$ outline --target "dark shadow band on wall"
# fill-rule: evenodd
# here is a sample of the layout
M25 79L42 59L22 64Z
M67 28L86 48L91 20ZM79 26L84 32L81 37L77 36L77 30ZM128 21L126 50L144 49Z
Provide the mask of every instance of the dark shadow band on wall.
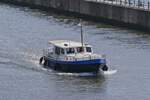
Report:
M102 16L100 16L96 13L94 17L93 14L89 15L91 14L81 13L85 10L81 11L78 11L82 8L80 8L76 11L67 10L60 7L60 8L49 6L36 5L34 2L31 2L29 3L23 0L18 0L21 2L19 2L15 0L0 0L0 2L11 4L13 4L21 6L30 7L32 9L39 9L44 11L51 12L55 13L59 15L59 14L79 18L81 18L85 20L88 20L96 22L100 22L113 25L114 26L119 26L131 29L134 29L147 32L150 32L150 28L139 24L130 23L121 21L116 19L109 18ZM149 14L147 15L150 15L150 12L146 12ZM94 3L92 2L87 2L90 3ZM35 1L37 0L33 0ZM60 1L62 0L60 0L58 0ZM108 16L107 14L106 16ZM149 17L150 17L150 16L147 16ZM64 1L66 0L63 0ZM94 11L93 12L94 14ZM97 15L99 16L96 16Z

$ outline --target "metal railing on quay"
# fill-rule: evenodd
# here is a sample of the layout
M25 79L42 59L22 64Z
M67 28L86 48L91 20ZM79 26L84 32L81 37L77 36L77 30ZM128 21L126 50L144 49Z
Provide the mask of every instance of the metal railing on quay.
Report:
M106 3L114 5L120 5L121 6L134 8L139 9L149 10L150 12L150 1L140 0L87 0L85 1L99 2Z

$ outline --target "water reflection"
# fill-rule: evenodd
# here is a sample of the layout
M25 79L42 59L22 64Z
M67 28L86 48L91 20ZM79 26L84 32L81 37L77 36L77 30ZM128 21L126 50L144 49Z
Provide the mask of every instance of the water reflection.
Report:
M118 30L114 30L114 32L110 32L110 29L108 32L107 30L103 31L101 29L101 32L98 32L94 31L93 30L92 35L98 35L102 37L101 39L106 40L112 42L113 45L117 45L126 47L127 48L133 48L144 49L148 49L149 51L150 47L150 35L147 33L140 33L136 31L134 31L131 33L129 33L129 31Z
M57 87L56 86L56 90L62 91L63 92L78 93L94 93L103 91L103 93L106 87L105 78L104 76L96 76L98 77L93 76L89 77L91 76L86 76L82 77L78 76L71 76L67 75L67 76L62 75L62 76L59 75L56 79L56 83L55 83Z

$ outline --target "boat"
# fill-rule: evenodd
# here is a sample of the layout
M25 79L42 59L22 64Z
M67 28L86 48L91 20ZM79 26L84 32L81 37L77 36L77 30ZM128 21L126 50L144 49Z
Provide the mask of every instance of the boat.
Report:
M40 59L39 63L44 65L44 67L53 69L54 70L62 72L74 73L78 73L87 72L97 73L101 71L107 71L108 69L107 65L106 64L106 55L101 54L97 54L93 53L93 50L91 45L83 43L83 39L82 28L81 31L81 42L79 42L68 40L54 40L48 41L48 48L44 49L43 51L43 55Z
M96 73L99 72L100 69L107 72L108 68L106 65L106 59L105 55L95 54L93 53L92 46L87 44L83 44L83 45L79 42L72 41L68 40L52 40L54 41L49 41L49 48L43 50L43 55L40 59L40 64L42 64L42 62L45 67L50 68L58 71L67 72L75 73L84 72L92 72Z

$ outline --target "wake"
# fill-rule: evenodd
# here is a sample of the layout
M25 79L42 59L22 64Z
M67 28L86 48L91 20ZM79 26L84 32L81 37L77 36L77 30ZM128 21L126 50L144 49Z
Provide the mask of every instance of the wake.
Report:
M118 70L110 70L106 71L102 71L101 73L104 75L112 75L118 72L116 71Z
M96 74L94 73L70 73L60 72L56 72L57 75L64 76L79 76L83 77L90 76L98 76L103 75L104 76L108 75L112 75L118 72L116 71L118 70L109 70L107 71L98 71L100 72Z

